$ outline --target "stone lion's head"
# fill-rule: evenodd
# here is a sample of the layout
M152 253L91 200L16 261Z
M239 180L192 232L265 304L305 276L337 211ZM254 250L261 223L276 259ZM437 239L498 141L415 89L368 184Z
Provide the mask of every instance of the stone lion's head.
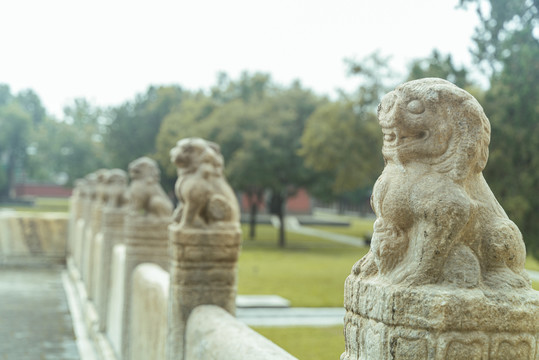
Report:
M399 86L393 91L384 96L378 108L378 116L384 137L382 152L386 161L393 161L404 164L414 161L431 164L439 173L447 173L455 180L464 178L471 172L481 172L486 164L488 156L488 146L490 139L490 124L481 106L472 95L445 80L434 78L426 78L405 83Z
M113 169L109 170L108 175L105 182L108 185L118 185L122 186L127 184L127 175L125 171L121 169Z
M146 157L141 157L131 162L128 166L129 177L133 180L143 180L154 182L159 182L160 178L160 172L159 168L157 164L153 159Z
M176 145L170 152L171 162L175 164L178 168L188 172L196 171L199 165L204 164L209 164L213 166L215 170L221 173L224 163L223 157L220 152L220 147L215 143L199 138L186 138L178 141Z

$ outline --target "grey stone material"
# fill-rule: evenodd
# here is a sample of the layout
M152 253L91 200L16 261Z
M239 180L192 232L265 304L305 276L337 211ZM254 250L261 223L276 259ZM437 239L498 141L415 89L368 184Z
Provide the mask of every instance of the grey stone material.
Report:
M37 263L46 264L60 264L65 263L66 253L66 244L68 233L68 216L58 213L36 214L32 213L10 212L0 212L0 264L20 265Z
M133 277L133 292L131 305L132 307L130 345L130 356L131 360L165 360L165 354L167 331L168 298L169 290L169 274L157 265L145 263L136 267Z
M238 295L236 298L236 307L239 308L285 308L290 307L290 301L280 296L276 295Z
M177 224L172 224L169 229L172 260L170 264L170 286L168 326L167 359L183 359L184 349L183 347L186 323L192 310L196 307L203 304L213 304L221 307L233 315L235 314L235 300L237 289L237 264L241 243L241 233L239 229L222 230L198 229L185 229Z
M142 157L135 160L129 164L129 176L131 179L127 196L129 212L132 216L142 215L149 216L153 216L165 218L170 218L173 208L172 204L159 183L160 177L160 171L155 161L147 157Z
M246 360L292 360L296 358L237 320L222 308L212 305L203 305L194 309L187 324L186 345L186 360L219 360L223 359Z
M440 360L459 359L495 359L532 360L539 355L539 292L533 290L528 276L524 269L525 249L520 231L508 217L491 192L482 174L487 162L490 137L490 124L478 102L467 92L444 80L428 78L405 83L384 97L378 109L378 116L384 137L382 152L385 160L385 168L374 186L371 204L377 217L369 253L355 264L345 283L345 351L341 360L392 359Z
M68 360L80 360L71 318L62 285L61 276L62 267L4 267L0 271L0 359L27 360L45 359Z
M126 251L125 258L125 268L123 286L125 287L123 292L124 296L122 309L123 313L121 329L122 334L121 345L121 355L123 360L130 359L129 351L130 347L129 342L131 322L131 301L133 272L138 265L145 263L153 263L167 269L169 264L168 243L168 227L170 219L152 216L138 216L128 215L125 219L125 226L124 230Z
M96 268L96 289L94 298L99 317L99 331L106 332L106 326L109 306L108 301L108 296L110 292L112 255L114 246L124 241L124 220L127 212L122 208L106 207L103 214L103 231L101 253L98 257L100 265Z

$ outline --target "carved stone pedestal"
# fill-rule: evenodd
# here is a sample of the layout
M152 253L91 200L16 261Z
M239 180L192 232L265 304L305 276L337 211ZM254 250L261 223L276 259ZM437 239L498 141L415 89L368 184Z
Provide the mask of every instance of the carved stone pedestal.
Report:
M137 266L143 263L154 263L166 269L169 263L168 248L168 227L170 220L166 218L161 218L153 216L138 216L128 215L125 219L125 228L124 226L126 253L125 263L124 299L122 322L122 353L121 355L123 359L129 359L129 336L131 304L131 293L133 272Z
M506 289L496 291L488 289L462 289L432 285L422 286L414 288L396 285L387 285L372 279L362 281L359 276L351 275L346 280L345 305L346 309L345 326L346 349L341 359L346 360L398 359L429 360L467 359L488 360L539 360L539 293L530 289Z
M99 331L105 332L107 320L108 300L108 296L110 289L111 268L113 247L117 244L123 243L124 239L124 220L126 216L126 209L116 208L105 208L102 221L103 225L102 232L102 242L99 254L94 254L98 260L99 266L95 269L96 278L94 283L95 287L95 295L94 300L98 314L99 322Z
M85 280L85 284L88 296L89 299L93 301L95 296L94 291L95 273L94 265L96 253L96 250L98 239L101 236L102 230L103 204L97 200L95 200L92 205L90 228L88 233L87 233L85 257L85 265L84 274L86 274Z
M213 304L223 308L233 315L235 314L235 300L237 289L236 278L237 264L241 243L241 232L238 227L232 226L228 228L200 229L181 228L178 224L172 224L169 229L171 254L172 258L170 267L169 324L167 346L167 359L183 359L185 325L192 310L196 307L203 304Z

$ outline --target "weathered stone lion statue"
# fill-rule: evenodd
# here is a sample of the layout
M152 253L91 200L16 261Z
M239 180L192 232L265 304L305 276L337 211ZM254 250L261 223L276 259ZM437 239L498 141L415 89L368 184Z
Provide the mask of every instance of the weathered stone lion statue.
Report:
M127 188L127 174L124 170L120 169L112 169L108 171L107 176L105 180L106 191L107 195L107 206L114 208L120 208L128 203Z
M403 359L426 360L476 359L493 360L497 359L528 360L535 358L539 350L539 293L533 290L524 269L525 249L519 229L508 218L490 190L481 173L487 163L490 125L479 103L467 92L444 80L429 78L408 82L399 86L383 98L377 112L384 138L382 151L385 161L385 168L374 186L371 204L376 217L370 252L355 264L345 282L345 350L341 360L386 360Z
M146 215L150 215L160 217L169 217L172 213L173 208L172 204L159 183L160 177L160 172L156 162L148 157L141 157L130 163L128 167L129 176L131 180L128 193L129 201L129 212L133 215L139 214Z
M354 266L353 273L366 277L378 275L395 284L415 285L447 283L466 288L481 286L494 287L529 287L529 281L524 271L525 249L520 231L507 216L495 198L482 175L482 171L487 162L490 137L490 124L478 102L467 92L444 80L431 78L408 82L398 87L383 98L377 110L384 137L382 150L386 165L373 190L371 205L377 217L369 254Z
M237 225L239 218L239 208L235 194L225 179L223 173L224 162L218 145L200 138L187 138L178 141L176 146L170 150L171 161L178 167L178 179L175 186L175 192L180 202L173 216L174 221L184 227L205 228L210 226Z
M98 203L100 206L106 204L108 200L107 196L108 196L106 189L106 180L108 176L109 170L104 168L96 171L95 173L97 181L96 186L96 199Z

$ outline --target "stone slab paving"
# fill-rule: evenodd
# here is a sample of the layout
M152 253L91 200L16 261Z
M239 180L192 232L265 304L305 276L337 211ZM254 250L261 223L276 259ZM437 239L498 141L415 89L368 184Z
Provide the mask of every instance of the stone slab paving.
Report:
M329 240L335 242L353 246L360 247L366 246L365 240L361 238L340 234L333 233L314 228L309 227L301 225L297 218L292 216L287 216L285 219L285 224L287 231L308 235L314 236ZM272 219L272 223L274 227L279 227L279 220L275 215Z
M250 326L278 327L297 326L327 326L344 325L345 308L295 308L238 308L236 311L237 319Z
M63 267L0 267L0 360L71 360L80 359L78 352L70 314L65 295L61 277Z

